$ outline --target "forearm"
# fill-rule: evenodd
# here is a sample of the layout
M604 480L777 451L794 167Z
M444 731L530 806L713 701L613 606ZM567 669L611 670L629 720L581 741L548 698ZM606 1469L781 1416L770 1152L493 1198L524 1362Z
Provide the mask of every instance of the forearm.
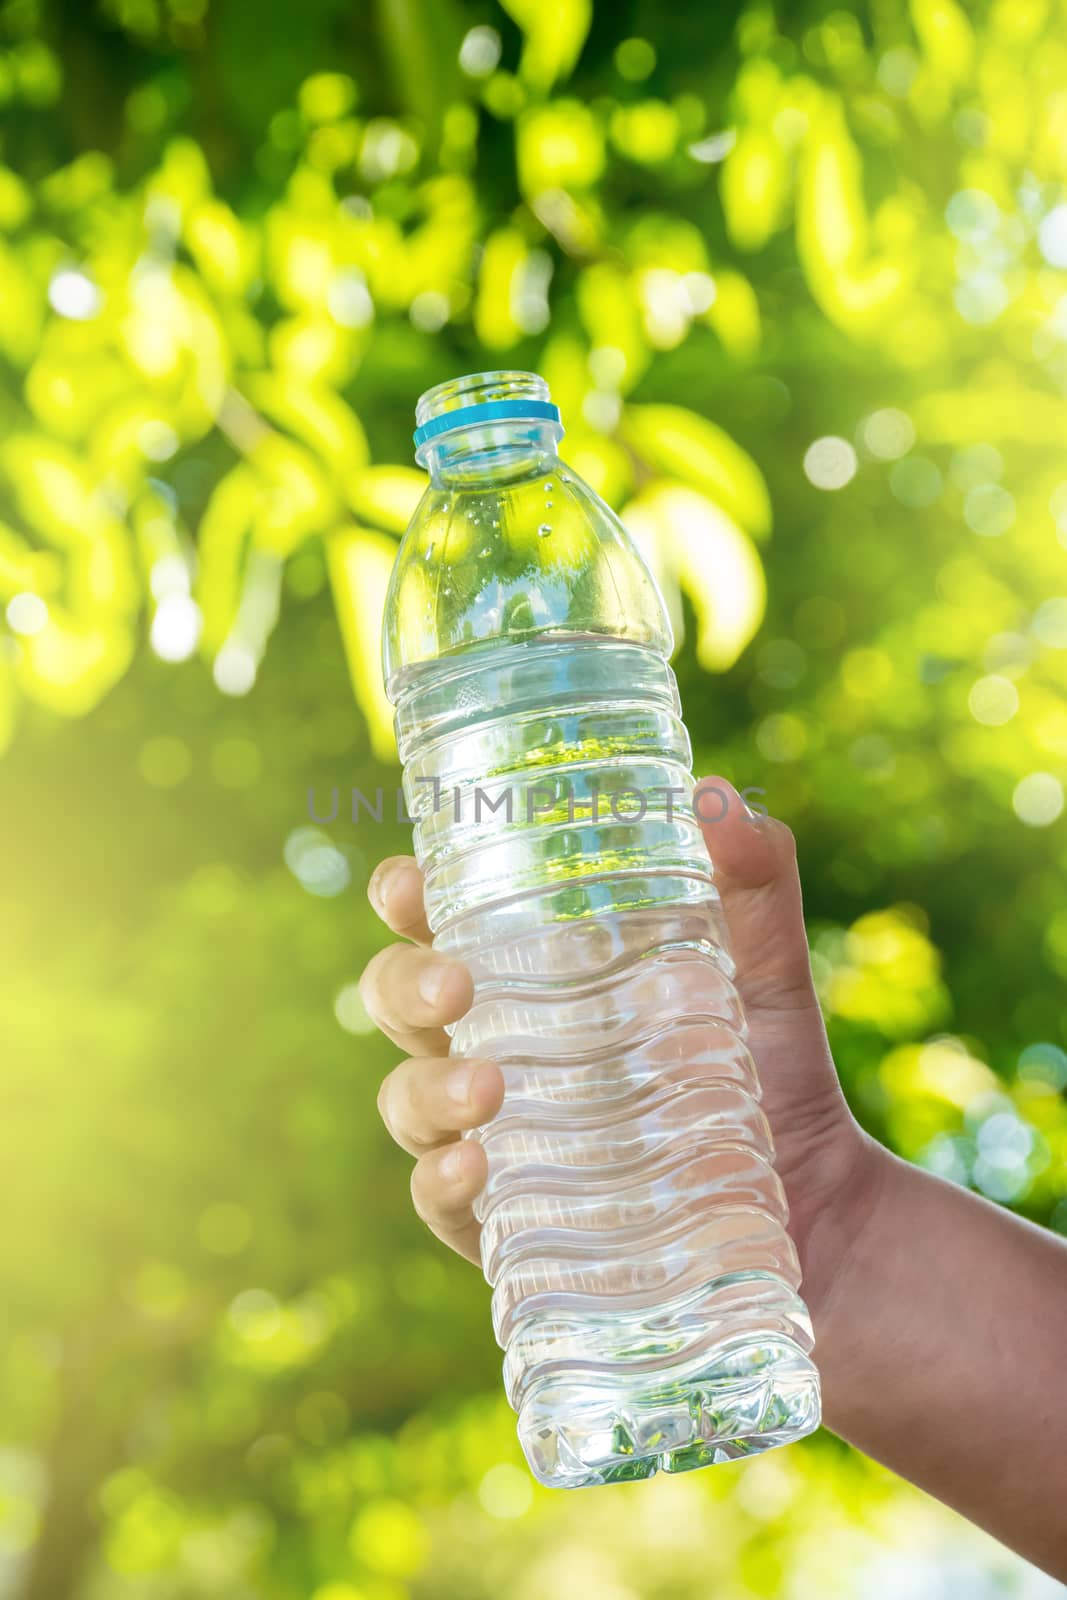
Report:
M825 1424L858 1447L944 1501L1046 1570L1067 1578L1067 1242L888 1154L877 1146L866 1146L849 1196L812 1236L805 1260L806 1283L816 1325L816 1358L822 1374Z

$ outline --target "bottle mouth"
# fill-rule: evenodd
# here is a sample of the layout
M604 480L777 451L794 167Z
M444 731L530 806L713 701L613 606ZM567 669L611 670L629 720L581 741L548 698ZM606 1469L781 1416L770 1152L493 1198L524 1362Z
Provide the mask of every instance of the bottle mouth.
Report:
M547 383L536 374L517 371L501 371L468 375L436 386L421 396L416 409L416 427L413 437L418 460L425 445L453 432L479 426L517 421L552 424L563 433L559 409L550 401Z

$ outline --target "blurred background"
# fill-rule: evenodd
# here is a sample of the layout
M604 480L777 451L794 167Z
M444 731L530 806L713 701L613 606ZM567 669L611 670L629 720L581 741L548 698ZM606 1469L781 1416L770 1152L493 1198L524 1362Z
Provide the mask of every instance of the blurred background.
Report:
M827 1435L746 1464L571 1497L539 1490L520 1463L480 1276L437 1245L410 1211L406 1157L388 1144L373 1101L396 1052L371 1033L355 980L383 936L363 898L368 872L410 832L348 815L352 788L391 795L399 775L377 660L383 585L422 479L409 463L414 400L434 382L479 368L535 367L547 377L569 427L563 452L643 540L677 616L678 672L698 765L758 788L798 833L814 957L842 1077L862 1122L903 1155L1067 1233L1067 457L1067 8L1062 0L874 0L867 5L538 0L4 0L0 13L0 1069L0 1328L0 1596L12 1600L695 1600L1046 1597L1067 1592Z

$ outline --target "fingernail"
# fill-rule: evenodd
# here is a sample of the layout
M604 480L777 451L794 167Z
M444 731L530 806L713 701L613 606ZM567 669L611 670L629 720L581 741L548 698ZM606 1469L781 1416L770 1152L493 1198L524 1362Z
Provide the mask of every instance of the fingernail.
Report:
M435 1007L439 1005L445 985L449 977L449 967L440 963L434 963L425 967L418 980L418 989L421 999L429 1006Z
M462 1159L461 1146L457 1143L453 1148L449 1149L443 1157L440 1164L440 1175L446 1182L455 1183L461 1177Z
M375 869L368 884L368 897L375 909L380 913L384 911L387 886L396 869L382 865Z
M741 796L743 806L748 819L755 824L759 824L766 820L769 814L767 806L758 800L753 804L748 800L749 795L764 797L766 791L760 786L749 786Z
M457 1105L465 1106L469 1103L472 1074L470 1066L464 1065L452 1070L447 1076L445 1087L448 1098Z

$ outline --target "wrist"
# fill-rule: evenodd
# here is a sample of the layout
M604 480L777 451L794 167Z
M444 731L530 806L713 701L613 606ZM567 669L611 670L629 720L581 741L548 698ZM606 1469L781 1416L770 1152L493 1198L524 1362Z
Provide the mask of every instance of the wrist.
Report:
M849 1116L849 1127L843 1130L835 1146L820 1160L820 1182L807 1203L801 1199L794 1231L803 1277L802 1292L812 1317L816 1342L816 1360L830 1360L837 1344L837 1334L844 1329L862 1297L858 1281L871 1258L872 1242L894 1168L899 1165L889 1151L868 1135Z

